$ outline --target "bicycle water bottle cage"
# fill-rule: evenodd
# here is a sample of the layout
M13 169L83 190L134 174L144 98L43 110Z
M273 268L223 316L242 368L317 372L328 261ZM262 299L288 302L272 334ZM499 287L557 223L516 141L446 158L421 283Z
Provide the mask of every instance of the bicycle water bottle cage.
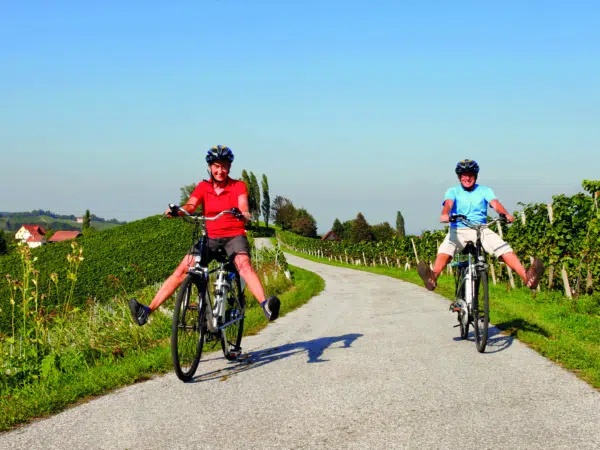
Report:
M468 241L465 247L461 252L461 253L465 255L470 254L474 256L476 256L476 248L473 242L472 241Z

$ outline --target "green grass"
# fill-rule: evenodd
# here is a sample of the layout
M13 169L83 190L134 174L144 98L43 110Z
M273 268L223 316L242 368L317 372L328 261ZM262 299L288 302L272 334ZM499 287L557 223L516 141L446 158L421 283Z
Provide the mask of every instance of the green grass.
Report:
M509 290L506 284L493 285L491 279L489 283L490 307L490 321L508 335L513 336L542 355L571 371L597 389L600 389L600 295L582 296L576 301L569 300L560 293L542 291L536 294L525 288ZM415 270L407 270L382 266L370 267L350 265L300 253L285 247L285 252L313 261L385 275L423 286L423 282ZM449 275L442 275L438 281L436 292L452 301L454 291L454 277Z
M128 352L125 356L101 359L94 367L82 368L78 373L66 374L53 382L43 381L12 392L10 396L0 394L0 431L6 431L20 424L61 411L67 407L106 393L120 387L151 378L158 374L168 373L173 370L170 349L170 342L168 338L148 350ZM322 278L311 272L289 265L295 286L280 296L282 302L281 317L299 307L324 289L324 282ZM255 334L269 324L255 300L249 307L246 317L244 336ZM207 347L205 351L220 351L220 347Z

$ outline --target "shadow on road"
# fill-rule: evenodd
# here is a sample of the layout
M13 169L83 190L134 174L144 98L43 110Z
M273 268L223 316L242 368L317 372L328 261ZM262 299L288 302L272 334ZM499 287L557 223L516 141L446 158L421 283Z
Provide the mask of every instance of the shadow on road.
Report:
M497 326L490 326L488 330L488 339L484 354L485 353L496 353L505 350L512 345L514 338L512 334L507 335L503 334L503 329ZM474 344L475 342L474 332L470 326L471 330L468 335L466 340ZM462 341L461 336L457 336L453 339L456 341Z
M306 341L287 344L281 346L264 349L242 354L237 361L231 362L229 366L222 369L197 376L191 381L192 383L212 380L217 379L224 381L233 375L301 353L306 353L307 357L307 363L321 363L329 360L322 358L325 350L345 348L350 348L353 342L363 335L354 333L335 337L325 337ZM338 343L341 344L334 347L333 345Z

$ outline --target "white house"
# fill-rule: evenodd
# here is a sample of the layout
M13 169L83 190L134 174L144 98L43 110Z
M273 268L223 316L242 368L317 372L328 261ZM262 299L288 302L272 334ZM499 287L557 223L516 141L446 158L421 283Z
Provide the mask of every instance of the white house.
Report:
M25 242L32 248L38 247L46 243L45 234L44 228L38 225L29 225L25 224L16 232L15 237L18 241Z

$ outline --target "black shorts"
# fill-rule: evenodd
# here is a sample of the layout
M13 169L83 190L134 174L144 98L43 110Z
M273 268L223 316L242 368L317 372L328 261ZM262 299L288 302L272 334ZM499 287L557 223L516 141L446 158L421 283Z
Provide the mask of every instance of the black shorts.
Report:
M243 253L250 255L250 247L246 235L239 235L232 237L208 239L208 250L209 262L216 258L219 262L225 255L229 262L233 262L234 257L238 254Z

